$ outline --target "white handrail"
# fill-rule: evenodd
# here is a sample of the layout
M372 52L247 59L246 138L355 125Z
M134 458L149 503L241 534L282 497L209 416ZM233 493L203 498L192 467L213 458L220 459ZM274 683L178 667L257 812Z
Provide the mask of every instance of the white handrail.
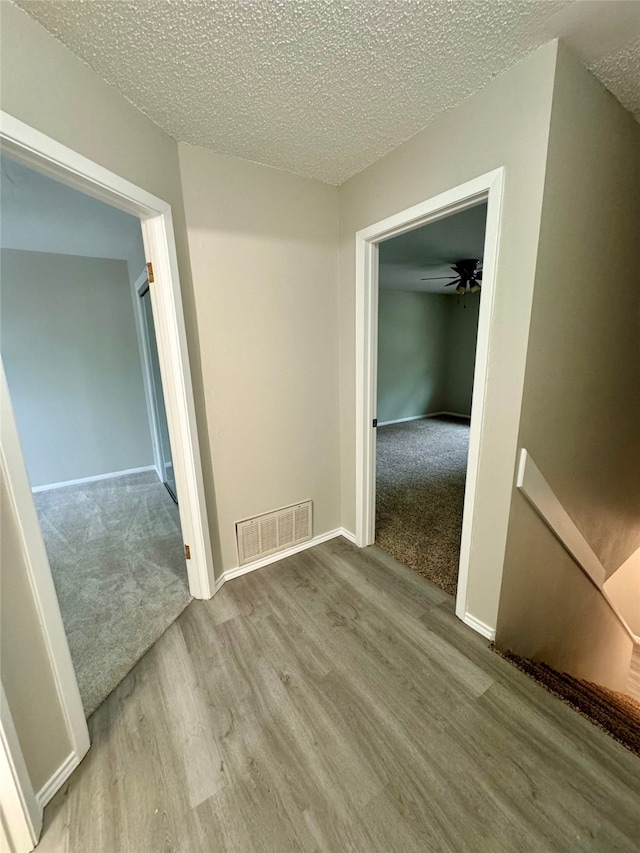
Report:
M598 590L624 629L635 643L640 643L640 638L632 630L626 620L604 588L607 573L601 562L560 502L525 448L521 449L516 484L531 505L572 558Z

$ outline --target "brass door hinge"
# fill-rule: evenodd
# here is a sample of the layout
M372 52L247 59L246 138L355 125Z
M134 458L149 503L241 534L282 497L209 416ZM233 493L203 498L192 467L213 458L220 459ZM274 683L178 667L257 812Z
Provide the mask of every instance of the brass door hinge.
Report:
M148 262L146 266L147 266L148 274L148 279L150 283L154 283L154 274L153 267L151 262Z
M185 543L184 549L185 547L185 556L187 560L190 560L191 559L190 550L190 546L186 544Z

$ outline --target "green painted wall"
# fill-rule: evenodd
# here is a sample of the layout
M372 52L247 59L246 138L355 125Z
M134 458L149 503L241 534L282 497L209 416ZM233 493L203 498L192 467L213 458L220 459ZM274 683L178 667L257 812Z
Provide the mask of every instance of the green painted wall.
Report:
M378 385L377 417L380 423L444 411L470 415L479 307L479 295L469 295L463 300L452 296L385 289L381 289L379 296Z
M455 297L448 297L448 304L447 365L445 382L443 410L460 414L471 415L471 408L480 301L480 293L468 294L460 300Z

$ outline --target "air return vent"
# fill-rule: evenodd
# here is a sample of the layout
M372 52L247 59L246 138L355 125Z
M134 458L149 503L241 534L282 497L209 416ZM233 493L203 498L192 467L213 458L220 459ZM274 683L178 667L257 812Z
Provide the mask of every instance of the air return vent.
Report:
M239 563L243 565L278 551L287 549L312 537L312 501L307 501L292 506L236 523Z

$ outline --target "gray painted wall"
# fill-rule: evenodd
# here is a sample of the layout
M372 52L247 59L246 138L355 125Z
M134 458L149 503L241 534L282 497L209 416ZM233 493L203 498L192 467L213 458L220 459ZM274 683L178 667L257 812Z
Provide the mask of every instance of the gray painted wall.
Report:
M470 415L479 307L479 296L474 294L460 300L453 296L404 291L381 289L379 295L378 377L377 418L381 423L442 411Z
M640 128L633 118L561 44L557 59L544 194L518 445L527 449L557 497L611 576L640 545L640 394L640 336L638 332L638 270L640 266ZM496 644L579 677L619 690L625 688L632 643L590 582L551 535L519 491L514 489L502 582Z
M446 373L446 340L448 321L447 296L381 289L379 295L378 371L377 417L379 422L401 419L442 410L444 381Z
M45 485L154 464L127 265L125 261L3 249L1 253L2 300L1 343L3 359L31 486Z
M443 410L467 415L471 415L471 408L480 302L480 293L467 295L459 300L455 297L448 297L447 369L446 373Z

